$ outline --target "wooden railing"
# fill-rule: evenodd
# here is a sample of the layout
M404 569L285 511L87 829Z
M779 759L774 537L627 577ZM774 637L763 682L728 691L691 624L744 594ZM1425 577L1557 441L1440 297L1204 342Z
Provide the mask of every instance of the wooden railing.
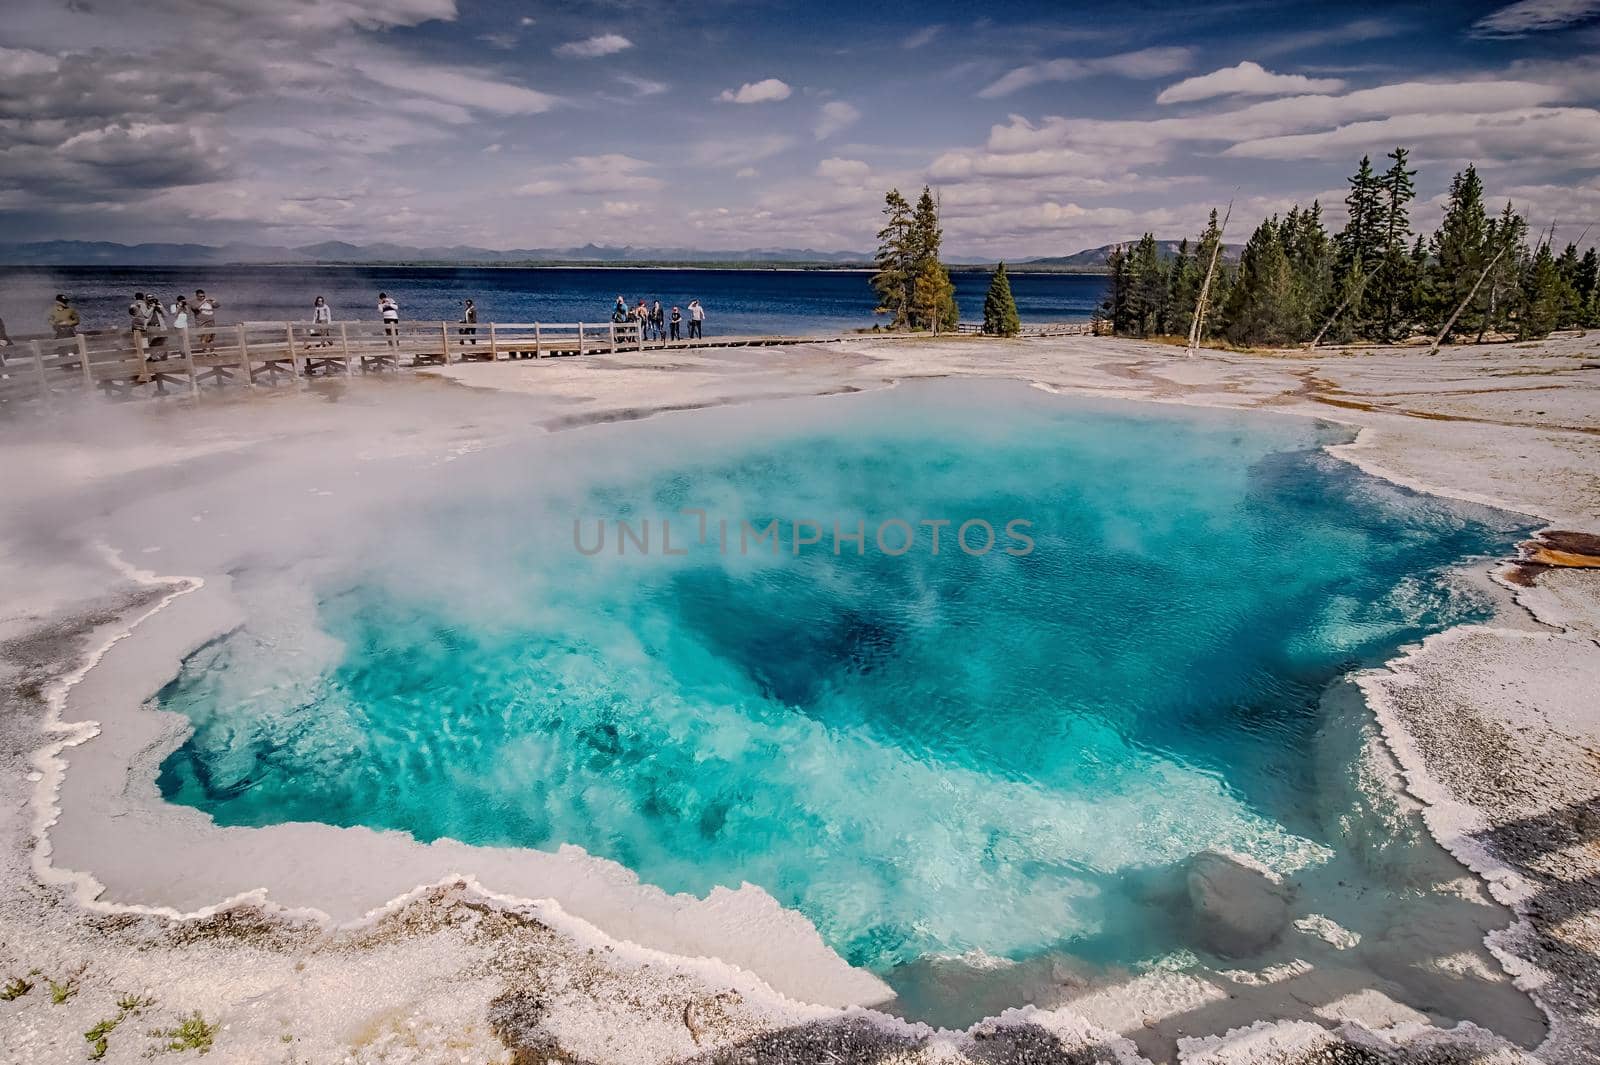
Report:
M469 360L611 353L645 347L639 323L487 323L415 322L391 323L365 321L329 323L295 322L256 322L166 330L82 333L69 338L28 340L0 350L0 406L31 398L50 403L59 395L100 391L113 396L147 390L163 395L177 388L198 395L207 386L276 384L324 374L370 372L396 368L406 361L413 366Z
M1040 337L1086 335L1093 335L1093 327L1091 322L1068 322L1062 323L1023 324L1015 337ZM957 328L958 332L965 335L978 335L983 333L982 323L968 322L960 322Z

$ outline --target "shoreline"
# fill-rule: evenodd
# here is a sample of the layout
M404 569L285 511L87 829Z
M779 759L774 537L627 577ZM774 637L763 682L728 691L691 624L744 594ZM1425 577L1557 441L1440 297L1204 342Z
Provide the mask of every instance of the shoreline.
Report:
M1408 482L1410 475L1397 472L1377 462L1370 468L1357 457L1353 457L1347 452L1381 450L1381 444L1376 442L1379 436L1372 424L1307 410L1280 410L1279 413L1301 413L1320 418L1326 421L1355 426L1358 430L1355 439L1347 443L1332 445L1327 449L1337 457L1349 462L1369 473L1416 490L1456 498L1467 498L1473 502L1485 503L1521 513L1532 513L1542 518L1551 519L1550 514L1530 509L1526 503L1510 504L1504 500L1489 502L1494 497L1486 496L1472 498L1462 495L1459 487L1447 486L1442 489L1422 481ZM1394 750L1395 745L1391 739L1391 751L1407 776L1410 788L1417 797L1423 799L1426 807L1429 788L1427 783L1425 759L1414 750ZM1447 634L1431 638L1413 651L1404 651L1386 664L1382 670L1368 672L1392 673L1400 666L1430 652L1429 644ZM877 378L876 387L891 387L895 384L915 376L927 376L925 372L915 374L887 375ZM993 375L1017 378L1049 391L1056 391L1058 386L1042 381L1032 379L1023 374L1015 373ZM387 912L392 912L393 907L404 907L407 899L415 897L417 892L427 890L425 888L415 888L409 893L389 902ZM458 379L475 375L473 368L463 368L454 372L441 375L455 379L460 383L483 384ZM176 592L163 599L161 604L144 617L149 618L185 592ZM765 398L758 395L734 396L722 402L736 404L752 399ZM1368 703L1369 712L1383 724L1381 713L1369 694ZM1153 400L1159 402L1172 402L1172 398L1164 399L1147 395L1129 395L1121 398ZM116 636L102 648L95 660L107 653L122 637ZM80 681L91 675L94 661L83 669ZM1073 392L1079 395L1097 395L1105 393L1078 389ZM1201 406L1239 406L1231 403L1210 403L1200 402ZM381 907L370 915L375 920L382 918L378 915L386 909ZM63 692L63 707L70 694L70 684ZM1050 347L1048 343L1030 342L1040 348ZM1502 963L1515 956L1508 954L1501 958ZM1189 397L1178 402L1194 402L1194 397ZM691 357L681 361L692 363L698 361ZM610 362L617 363L626 361L619 358L613 358ZM875 352L873 356L889 354L882 352ZM1518 590L1511 590L1511 595L1515 597ZM199 590L193 586L184 591ZM1449 631L1453 633L1460 631L1459 627ZM1555 1032L1552 1028L1551 1039L1555 1038ZM1502 955L1499 950L1495 950L1497 957ZM714 361L701 358L699 362ZM41 780L40 785L46 784L48 780ZM1390 728L1385 728L1386 738ZM889 362L895 357L890 354ZM979 376L974 373L966 376ZM1521 920L1526 923L1525 915ZM1375 462L1369 457L1368 462Z

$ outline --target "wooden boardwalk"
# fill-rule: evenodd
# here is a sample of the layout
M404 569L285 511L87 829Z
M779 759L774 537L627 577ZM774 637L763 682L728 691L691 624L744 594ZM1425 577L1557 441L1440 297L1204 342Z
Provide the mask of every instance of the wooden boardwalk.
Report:
M117 398L200 394L225 387L255 388L296 385L314 376L348 376L464 361L495 361L672 350L929 339L926 333L866 332L827 336L739 335L675 341L648 340L637 323L485 323L470 325L448 322L346 322L318 325L306 322L247 322L242 324L137 333L127 331L82 333L65 339L26 339L0 350L0 410L54 409L74 397L101 395ZM1026 327L1023 336L1081 335L1090 332L1086 322ZM962 325L961 335L979 333L978 327Z

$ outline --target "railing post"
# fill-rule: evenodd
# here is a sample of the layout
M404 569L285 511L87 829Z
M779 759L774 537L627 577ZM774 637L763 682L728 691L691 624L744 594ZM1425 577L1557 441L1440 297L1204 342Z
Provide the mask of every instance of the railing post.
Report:
M250 356L247 342L245 326L241 323L237 327L237 331L244 382L248 388L254 389L254 382Z
M139 384L148 383L150 379L147 341L143 331L137 331L133 333L135 354L138 360L139 368L136 380Z
M495 323L491 322L488 325L488 332L490 349L491 361L498 361L496 333Z
M582 355L584 352L584 324L580 322L578 326L577 355Z
M610 353L614 354L617 352L616 323L610 323L609 330Z
M194 362L189 329L184 327L179 332L186 371L189 377L191 395L197 397L200 391L197 369Z
M454 361L451 356L451 347L449 339L448 326L447 322L441 321L441 334L443 345L443 356L445 364L449 364Z
M351 360L346 323L340 321L340 338L341 350L344 360L346 375L350 376L352 372Z
M37 382L40 390L41 397L46 407L53 407L52 395L44 368L42 349L38 341L34 340L30 342Z
M77 346L81 362L81 369L87 391L92 395L94 384L86 338L82 333L77 333L76 338Z
M291 379L296 379L300 376L297 357L295 336L292 323L285 322L285 327Z
M541 326L539 322L534 322L535 336L535 358L542 358L542 349Z
M639 351L645 350L645 333L643 321L641 320L635 324L635 328L637 337L637 347Z

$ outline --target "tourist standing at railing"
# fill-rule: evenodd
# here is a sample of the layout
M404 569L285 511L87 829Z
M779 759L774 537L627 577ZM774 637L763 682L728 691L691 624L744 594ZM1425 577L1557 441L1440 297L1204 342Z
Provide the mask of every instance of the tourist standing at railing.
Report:
M316 346L327 347L332 345L330 330L324 327L330 326L333 320L331 309L323 296L319 295L314 299L312 321L314 327L311 331L311 335L321 338Z
M136 292L128 307L128 314L131 333L133 337L135 349L140 348L140 344L150 326L151 310L151 305L143 292Z
M378 308L383 325L385 334L389 337L388 344L392 347L397 346L398 342L396 338L399 332L400 312L398 303L385 293L380 293L378 299Z
M64 294L57 294L49 316L49 323L54 337L60 339L74 337L81 322L79 312L71 306L68 297Z
M619 294L616 298L612 316L613 322L620 324L628 320L629 312L623 296Z
M188 330L190 323L190 313L187 299L180 294L175 297L175 301L169 309L171 318L171 327L176 330Z
M148 330L158 334L148 339L147 348L153 353L150 357L164 359L168 356L165 350L167 338L164 334L167 327L167 317L165 308L157 295L151 294L147 297L148 307Z
M651 308L650 319L654 340L665 341L665 315L661 301L655 300Z
M215 328L216 323L216 311L220 304L208 296L203 289L196 289L191 305L191 312L195 326L199 329ZM215 341L215 332L206 332L197 337L201 351L210 352Z
M682 314L679 307L673 306L671 310L669 322L670 324L670 339L675 342L680 340L680 329L682 318Z
M465 337L470 337L470 343L476 346L476 325L478 321L478 312L473 300L469 298L464 300L464 309L461 321L462 325L460 332ZM469 341L463 340L463 345Z
M703 339L703 324L705 317L705 312L699 301L696 299L689 302L689 339Z

